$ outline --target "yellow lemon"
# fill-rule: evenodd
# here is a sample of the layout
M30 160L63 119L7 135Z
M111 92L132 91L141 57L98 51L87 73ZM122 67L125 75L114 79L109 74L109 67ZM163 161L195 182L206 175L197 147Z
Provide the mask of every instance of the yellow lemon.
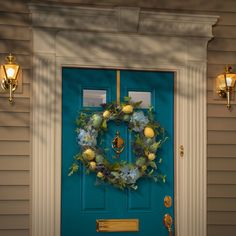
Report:
M92 161L89 163L89 165L90 169L94 170L96 167L96 162Z
M92 149L88 149L83 152L83 157L90 161L92 161L95 157L95 153Z
M109 118L111 114L110 111L107 110L103 112L103 116L106 120L107 119Z
M156 157L154 153L149 153L148 158L150 161L153 161Z
M98 172L97 175L97 177L101 178L105 177L104 176L102 172Z
M147 169L147 166L145 165L144 164L141 168L143 172Z
M122 110L125 114L128 114L133 112L133 106L129 105L125 105Z
M149 138L153 138L155 134L153 129L149 127L145 127L144 132L145 137Z

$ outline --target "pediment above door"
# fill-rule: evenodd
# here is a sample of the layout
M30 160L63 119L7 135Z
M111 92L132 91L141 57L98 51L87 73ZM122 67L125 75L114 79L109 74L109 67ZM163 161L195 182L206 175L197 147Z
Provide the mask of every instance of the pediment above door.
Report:
M212 35L212 26L217 22L217 17L213 16L182 14L166 13L147 11L137 8L122 7L110 8L68 7L64 5L50 5L30 4L33 28L33 99L32 103L33 130L32 137L33 187L32 230L33 236L49 235L60 236L60 193L61 149L61 66L101 68L120 68L162 71L175 71L175 112L176 174L176 216L176 233L180 236L206 236L206 230L206 103L206 76L207 44ZM184 156L180 157L179 146L184 145ZM44 224L45 221L50 223Z

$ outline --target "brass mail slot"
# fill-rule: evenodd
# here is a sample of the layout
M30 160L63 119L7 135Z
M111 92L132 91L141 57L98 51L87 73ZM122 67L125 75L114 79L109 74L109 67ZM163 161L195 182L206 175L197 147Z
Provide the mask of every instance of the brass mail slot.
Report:
M139 219L98 219L100 220L96 220L96 231L99 232L135 232L139 231Z

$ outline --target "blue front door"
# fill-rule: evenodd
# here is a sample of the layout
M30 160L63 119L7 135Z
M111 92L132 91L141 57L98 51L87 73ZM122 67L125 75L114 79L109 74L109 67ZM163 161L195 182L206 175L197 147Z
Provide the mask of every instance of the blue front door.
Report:
M174 204L168 209L164 204L164 200L165 196L170 196L174 200L174 84L174 74L170 72L159 72L143 71L121 70L120 75L120 83L121 99L125 96L132 96L136 99L145 101L144 107L150 105L154 106L155 114L155 119L159 121L161 126L165 128L168 139L164 144L161 151L162 160L161 167L162 173L167 174L166 183L159 183L146 179L140 180L139 187L136 191L126 190L122 191L111 186L96 185L96 176L92 174L86 175L85 171L81 168L78 174L68 177L68 170L71 165L73 156L78 152L78 147L75 130L76 129L75 120L79 113L82 109L99 110L99 103L116 101L116 70L63 68L62 75L62 159L62 178L61 209L61 236L110 236L119 235L126 236L130 235L145 236L167 236L168 232L163 223L163 217L167 212L174 218ZM112 232L106 233L96 232L96 219L139 219L139 232L124 232L120 233ZM123 160L132 160L132 149L130 143L130 135L127 128L124 124L110 124L108 133L105 137L105 145L111 153L111 142L116 131L119 130L126 144L125 150L120 157Z

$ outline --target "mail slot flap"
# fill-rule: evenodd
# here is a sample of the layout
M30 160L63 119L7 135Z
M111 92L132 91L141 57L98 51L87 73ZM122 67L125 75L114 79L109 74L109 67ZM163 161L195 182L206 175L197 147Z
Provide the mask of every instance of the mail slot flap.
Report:
M96 231L99 232L135 232L139 231L139 219L99 219L97 220L96 221Z

